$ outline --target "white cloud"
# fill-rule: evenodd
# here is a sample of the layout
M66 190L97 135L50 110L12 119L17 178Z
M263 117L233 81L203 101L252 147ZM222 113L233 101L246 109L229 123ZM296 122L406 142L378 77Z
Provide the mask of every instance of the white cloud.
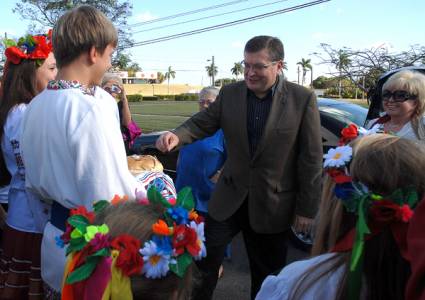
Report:
M158 18L158 17L150 13L152 12L148 11L147 11L139 14L138 14L134 17L135 21L140 22L144 22L153 20Z
M231 47L234 48L239 49L243 49L244 47L244 43L243 43L240 41L235 41L231 43Z

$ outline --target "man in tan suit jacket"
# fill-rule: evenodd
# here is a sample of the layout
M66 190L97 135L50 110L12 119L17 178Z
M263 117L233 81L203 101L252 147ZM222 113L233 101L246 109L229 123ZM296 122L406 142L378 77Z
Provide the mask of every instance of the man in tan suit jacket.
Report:
M216 284L218 269L223 259L225 247L235 234L242 231L250 263L252 284L250 297L254 298L266 276L284 266L286 257L286 242L288 229L293 221L296 231L307 231L316 212L321 190L322 152L320 119L315 96L313 91L289 82L280 74L283 66L283 45L279 39L268 36L256 36L246 43L244 54L245 80L223 87L216 101L206 110L196 114L172 132L165 133L157 141L157 148L162 151L169 151L174 148L211 135L221 128L224 133L228 157L209 203L206 230L207 257L197 265L203 274L202 285L194 291L194 299L210 299Z

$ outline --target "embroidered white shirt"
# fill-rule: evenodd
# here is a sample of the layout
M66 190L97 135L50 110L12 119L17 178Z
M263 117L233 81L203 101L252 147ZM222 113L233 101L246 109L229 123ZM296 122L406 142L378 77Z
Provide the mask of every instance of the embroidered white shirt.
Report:
M21 147L26 169L26 187L42 199L51 199L68 208L84 205L91 210L94 201L112 199L115 194L121 195L128 195L130 200L135 200L135 189L141 186L128 170L125 150L120 129L118 112L116 102L107 92L99 88L94 89L91 94L82 88L78 88L78 83L72 83L63 88L63 82L53 82L30 103L23 121L21 143ZM54 289L60 290L65 261L64 249L59 248L55 242L55 238L63 233L48 222L44 231L41 262L43 280Z

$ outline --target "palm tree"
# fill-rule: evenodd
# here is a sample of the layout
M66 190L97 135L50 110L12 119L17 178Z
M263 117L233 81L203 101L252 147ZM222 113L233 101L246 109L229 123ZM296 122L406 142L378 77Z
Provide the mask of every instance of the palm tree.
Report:
M166 78L168 82L168 96L169 94L169 86L170 78L174 79L175 77L176 71L172 70L171 66L169 66L167 71L164 76L165 80Z
M231 68L231 72L234 76L235 74L236 80L238 80L238 75L239 75L243 74L244 70L244 69L241 62L235 62L233 67Z
M302 58L301 61L297 62L297 65L300 65L302 69L302 85L304 85L305 81L305 77L308 70L312 70L311 59L306 59Z
M351 62L350 58L349 60L349 55L343 50L341 48L338 52L337 62L336 66L339 72L339 82L338 86L339 94L339 98L341 98L342 84L342 70L346 68Z
M218 73L218 69L216 65L211 64L211 65L205 67L208 75L208 77L214 78L217 74ZM211 86L214 86L214 82L212 82Z

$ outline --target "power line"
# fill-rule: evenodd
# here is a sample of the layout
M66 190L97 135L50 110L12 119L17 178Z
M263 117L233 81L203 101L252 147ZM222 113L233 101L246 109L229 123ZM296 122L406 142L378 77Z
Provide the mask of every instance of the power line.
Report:
M224 28L237 25L244 23L269 17L301 9L312 6L331 1L332 0L318 0L279 10L274 11L267 13L250 17L229 22L207 27L194 30L177 34L162 37L143 41L136 42L131 46L126 48L129 48L151 44L157 43L170 40L202 33L210 31ZM126 49L125 47L120 49Z
M271 5L283 2L290 1L288 0L278 0L280 1L276 1L263 4L246 8L223 13L219 14L216 14L208 16L190 20L174 23L155 27L133 32L133 34L134 34L151 31L159 29L161 29L173 26L185 24L193 22L212 18L240 12Z
M237 1L232 1L216 5L198 9L181 13L151 20L142 22L139 22L131 25L129 25L133 27L137 26L140 26L153 23L167 20L177 18L183 16L194 14L201 12L215 9L244 2L248 1L250 0L235 0Z

